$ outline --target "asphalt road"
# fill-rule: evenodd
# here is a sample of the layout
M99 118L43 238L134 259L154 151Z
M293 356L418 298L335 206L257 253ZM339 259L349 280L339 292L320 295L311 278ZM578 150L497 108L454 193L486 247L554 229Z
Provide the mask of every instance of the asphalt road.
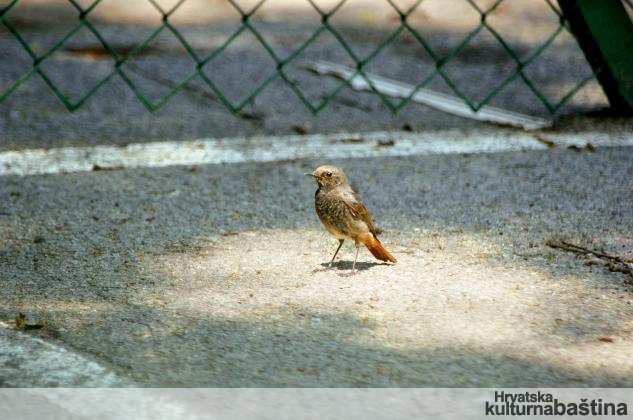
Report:
M4 239L0 253L0 276L3 282L0 318L10 321L22 311L31 323L45 325L28 333L73 350L109 369L123 380L145 386L448 386L452 387L631 386L633 378L631 351L633 308L630 278L590 256L570 254L545 246L547 239L557 238L631 259L633 211L631 200L632 149L628 147L577 151L568 148L529 152L336 160L353 180L384 232L383 242L398 258L397 265L376 264L368 253L361 252L359 275L348 276L354 248L346 246L333 270L324 269L336 243L320 227L313 210L314 184L301 174L324 162L305 160L267 163L136 169L39 176L4 176L0 188L0 225ZM6 369L0 371L3 383L10 383Z

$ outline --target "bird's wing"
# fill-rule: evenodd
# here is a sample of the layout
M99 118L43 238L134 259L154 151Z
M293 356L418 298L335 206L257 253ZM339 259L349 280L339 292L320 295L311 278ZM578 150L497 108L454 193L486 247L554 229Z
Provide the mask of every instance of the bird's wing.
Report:
M371 216L369 212L363 203L358 198L356 194L354 194L357 199L351 203L349 200L342 200L351 212L353 216L365 222L367 225L371 233L375 235L382 233L380 229L374 226Z

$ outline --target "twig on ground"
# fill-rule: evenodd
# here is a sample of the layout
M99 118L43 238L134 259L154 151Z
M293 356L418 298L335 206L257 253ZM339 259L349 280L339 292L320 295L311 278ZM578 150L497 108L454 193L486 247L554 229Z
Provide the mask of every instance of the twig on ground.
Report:
M619 256L610 255L605 253L587 248L564 241L560 240L546 240L546 245L552 248L561 249L569 252L573 252L579 254L590 254L606 260L606 264L610 270L624 273L630 275L633 279L633 261Z
M46 325L43 323L32 323L28 322L26 315L20 312L16 317L15 320L15 325L16 329L21 330L26 330L39 329L44 327Z

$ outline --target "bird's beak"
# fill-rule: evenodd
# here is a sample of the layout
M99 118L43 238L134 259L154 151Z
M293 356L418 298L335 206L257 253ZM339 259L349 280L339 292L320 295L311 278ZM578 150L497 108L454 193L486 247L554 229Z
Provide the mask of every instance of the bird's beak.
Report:
M316 174L315 176L314 173L304 173L305 176L311 176L316 178Z

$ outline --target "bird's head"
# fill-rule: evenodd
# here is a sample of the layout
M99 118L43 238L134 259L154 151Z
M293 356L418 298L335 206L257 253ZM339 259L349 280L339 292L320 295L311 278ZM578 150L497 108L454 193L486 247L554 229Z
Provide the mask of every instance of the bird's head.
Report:
M320 187L335 187L342 184L346 183L347 179L346 175L343 170L335 166L329 165L324 165L317 168L314 172L304 174L306 175L314 177L316 181Z

